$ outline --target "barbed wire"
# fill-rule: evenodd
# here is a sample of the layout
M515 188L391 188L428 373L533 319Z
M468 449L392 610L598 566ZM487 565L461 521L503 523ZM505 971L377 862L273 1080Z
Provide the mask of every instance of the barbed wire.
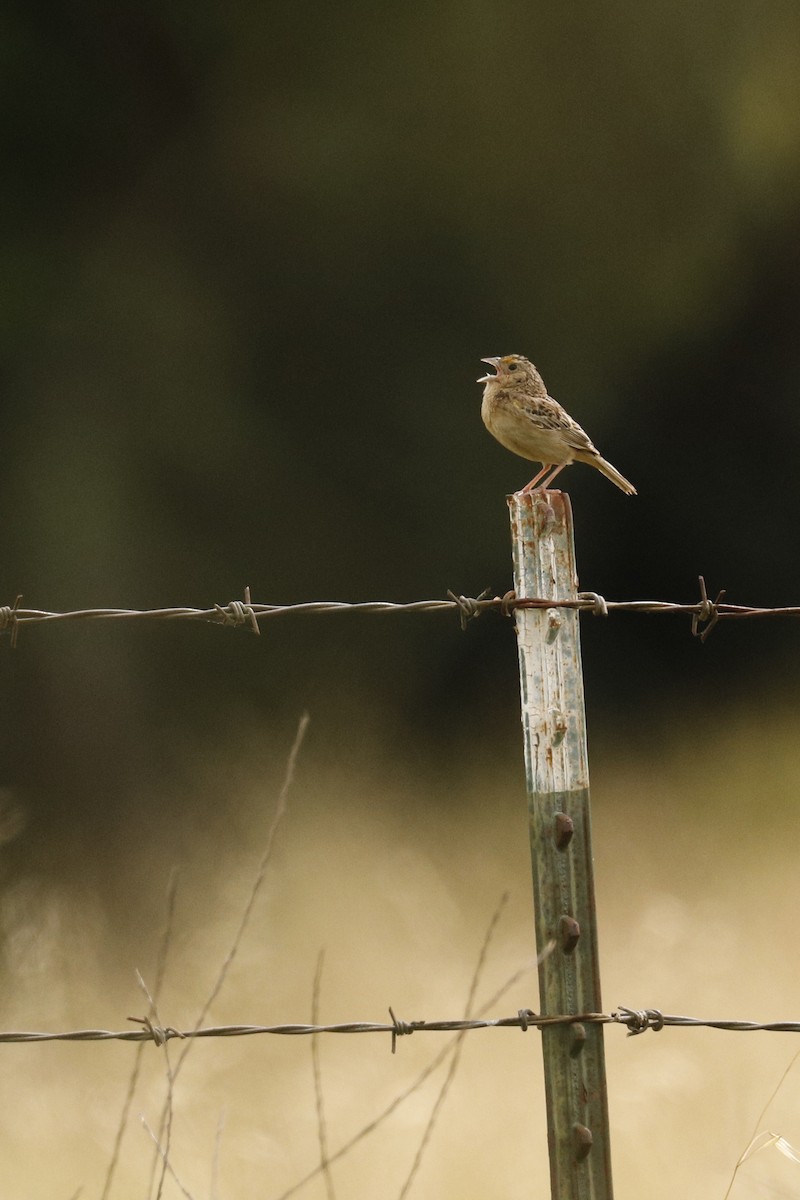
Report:
M677 614L691 616L691 634L704 642L717 623L733 619L800 616L800 606L770 607L734 604L722 601L727 592L721 590L713 601L708 595L704 578L699 576L700 600L694 603L652 600L611 601L592 591L579 592L576 598L558 599L519 597L512 591L493 596L488 588L475 598L448 591L448 598L402 602L376 601L359 602L319 601L284 604L257 603L251 599L249 587L244 589L244 598L208 608L178 607L156 609L96 608L57 612L22 607L22 595L18 595L12 605L0 606L0 634L9 632L12 646L16 645L20 629L31 624L73 621L197 621L231 627L243 627L259 635L261 622L284 616L303 616L340 613L378 614L447 612L458 615L462 629L472 620L491 610L509 618L516 609L569 609L604 617L614 613L657 615Z
M390 1007L391 1022L354 1022L331 1024L227 1025L184 1030L154 1024L150 1017L128 1017L138 1027L117 1031L90 1029L62 1032L0 1032L0 1043L121 1041L137 1043L151 1041L159 1047L174 1039L224 1038L262 1035L303 1036L321 1034L390 1034L394 1054L398 1038L420 1032L464 1032L495 1028L544 1029L552 1026L584 1024L609 1024L625 1026L630 1037L648 1031L658 1032L667 1027L698 1027L740 1032L760 1031L800 1033L800 1021L761 1022L738 1020L716 1020L666 1014L657 1009L634 1010L622 1006L611 1013L589 1013L547 1016L522 1008L512 1016L490 1019L400 1020Z

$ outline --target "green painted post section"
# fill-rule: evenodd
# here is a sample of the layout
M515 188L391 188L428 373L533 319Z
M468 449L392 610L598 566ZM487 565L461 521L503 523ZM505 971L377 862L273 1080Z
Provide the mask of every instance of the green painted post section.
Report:
M578 611L565 609L517 609L515 613L519 650L522 713L528 793L537 950L544 955L539 968L540 999L543 1015L601 1012L584 702ZM608 1110L602 1025L577 1023L542 1029L552 1197L556 1200L612 1200ZM577 593L571 506L566 493L552 491L509 496L516 596L571 600Z

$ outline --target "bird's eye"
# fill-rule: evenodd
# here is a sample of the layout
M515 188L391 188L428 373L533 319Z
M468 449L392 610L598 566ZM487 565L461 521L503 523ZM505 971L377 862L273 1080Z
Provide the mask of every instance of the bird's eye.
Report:
M519 363L513 362L511 363L510 363L508 367L509 371L516 371L518 368Z

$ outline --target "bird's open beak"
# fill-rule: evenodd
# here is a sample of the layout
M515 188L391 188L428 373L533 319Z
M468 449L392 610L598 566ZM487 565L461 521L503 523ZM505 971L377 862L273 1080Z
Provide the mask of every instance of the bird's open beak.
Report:
M497 357L490 357L482 358L480 361L485 363L495 368L496 374L488 374L478 379L477 382L484 382L484 383L496 378L500 373L500 365L501 359L498 355Z

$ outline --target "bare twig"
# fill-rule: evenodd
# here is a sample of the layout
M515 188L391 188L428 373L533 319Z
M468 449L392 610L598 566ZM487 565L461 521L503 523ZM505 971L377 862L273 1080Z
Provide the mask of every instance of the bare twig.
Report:
M165 1139L163 1147L159 1139L157 1144L162 1166L156 1189L156 1200L162 1200L164 1182L169 1162L174 1111L174 1089L175 1073L171 1065L168 1041L163 1042L167 1087L164 1110L161 1120ZM148 1001L149 1008L147 1022L153 1028L157 1029L161 1026L155 999L149 990L141 974L137 972L137 980L141 989ZM148 1193L152 1192L152 1177Z
M155 1146L156 1152L161 1158L164 1164L166 1170L171 1176L179 1189L187 1200L194 1200L192 1193L185 1187L177 1175L160 1143L156 1134L142 1115L140 1119L145 1130L152 1140Z
M440 1111L457 1071L464 1045L465 1032L461 1032L457 1037L448 1069L437 1097L408 1175L399 1193L399 1200L403 1200L408 1195L415 1176L421 1164L423 1156L431 1137ZM488 926L473 974L465 1009L465 1018L470 1019L478 986L493 935L503 910L508 901L508 892L501 897Z
M752 1136L747 1148L735 1164L730 1181L723 1200L728 1200L739 1169L752 1153L759 1134L760 1127L769 1108L800 1057L800 1049L792 1057L758 1116L755 1123Z
M263 884L272 854L276 834L286 811L288 795L293 779L298 757L310 720L307 712L301 716L293 744L288 757L282 785L267 834L266 842L247 901L231 944L218 972L209 994L199 1013L194 1028L185 1035L169 1028L158 1028L155 1035L156 1039L164 1044L174 1036L185 1036L188 1040L170 1073L170 1091L159 1118L159 1130L162 1135L166 1124L171 1119L170 1112L172 1088L197 1036L202 1036L201 1026L223 986L238 951L260 890Z
M133 1100L141 1070L145 1042L143 1040L138 1046L126 1093L103 1189L100 1200L108 1200L121 1151L122 1142L128 1122ZM172 870L167 891L167 910L165 927L160 941L155 972L154 995L159 997L164 978L168 952L171 941L177 893L177 871Z
M215 1134L214 1147L214 1151L212 1159L212 1164L210 1193L210 1200L218 1200L219 1193L218 1190L219 1166L222 1137L224 1131L226 1119L226 1111L224 1108L220 1113Z
M433 1059L409 1086L400 1093L371 1121L360 1130L329 1157L328 1162L331 1164L343 1157L359 1142L381 1125L430 1077L454 1050L455 1040L451 1040ZM496 1003L526 974L538 965L539 959L515 971L480 1011L484 1012ZM276 1200L287 1200L320 1173L321 1168L317 1166L279 1196ZM397 1033L397 1021L387 1028ZM508 1022L519 1026L519 1017ZM411 1026L415 1032L418 1027L415 1021ZM465 1023L472 1026L474 1022Z
M238 926L228 951L209 994L198 1016L194 1032L198 1031L223 987L239 948L258 896L265 879L278 829L286 813L288 796L293 779L300 750L306 734L310 719L305 712L300 719L293 744L289 754L282 785L267 835L266 843ZM189 1041L180 1056L176 1065L176 1075L192 1046Z
M335 1200L335 1191L328 1159L327 1136L322 1085L319 1046L319 1035L312 1035L311 1046L320 1156L320 1165L325 1183L328 1200ZM320 949L318 957L313 987L312 1002L312 1024L318 1024L319 1015L321 984L324 961L324 949Z

